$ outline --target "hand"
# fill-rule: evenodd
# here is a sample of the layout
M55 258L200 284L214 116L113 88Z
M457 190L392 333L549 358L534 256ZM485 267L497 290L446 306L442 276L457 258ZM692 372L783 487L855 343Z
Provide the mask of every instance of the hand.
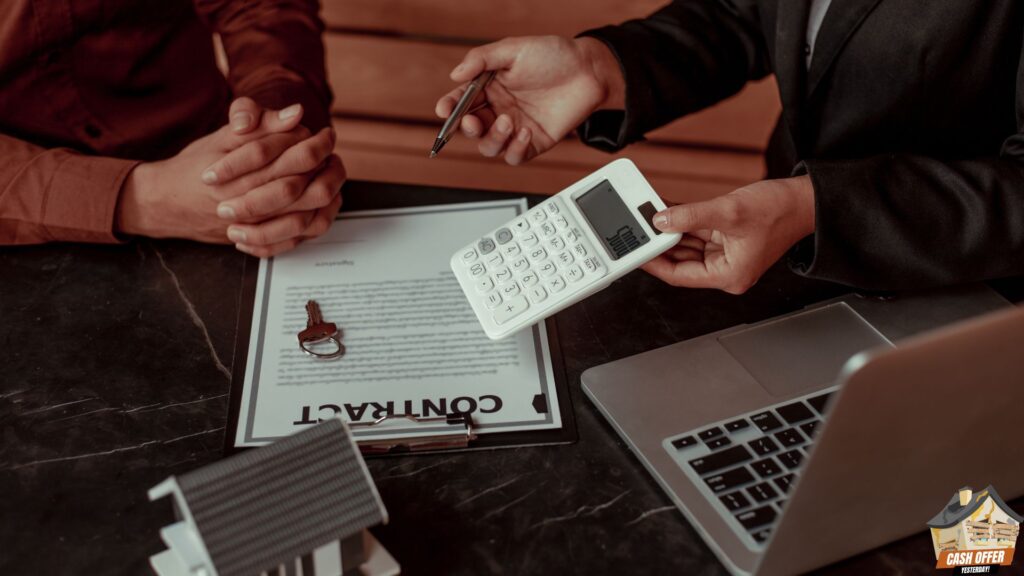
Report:
M483 156L492 157L502 155L509 164L516 165L550 149L598 108L623 108L624 82L618 62L604 43L592 38L569 39L555 36L509 38L470 50L450 75L453 81L465 83L439 100L434 111L440 118L448 118L469 81L485 70L498 70L497 76L485 89L486 107L462 118L461 129L467 137L479 139L478 149Z
M716 288L732 294L742 294L755 284L762 274L799 240L813 232L815 227L814 192L809 176L801 176L792 178L757 182L721 197L706 201L674 206L655 215L653 224L662 231L684 233L679 244L644 265L644 270L674 286L697 288Z

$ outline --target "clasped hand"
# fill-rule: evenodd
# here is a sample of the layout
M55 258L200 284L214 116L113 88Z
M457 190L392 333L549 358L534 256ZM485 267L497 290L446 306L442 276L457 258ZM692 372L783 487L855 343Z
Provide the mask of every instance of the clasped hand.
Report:
M333 151L335 140L333 129L325 128L315 134L299 124L303 111L299 104L278 111L264 110L249 98L240 98L231 105L228 124L213 133L195 141L175 156L166 160L138 165L129 175L122 189L116 221L119 233L164 238L184 238L213 243L233 243L240 251L260 257L269 257L293 248L302 241L321 235L329 228L341 206L340 188L345 179L345 171L340 158Z

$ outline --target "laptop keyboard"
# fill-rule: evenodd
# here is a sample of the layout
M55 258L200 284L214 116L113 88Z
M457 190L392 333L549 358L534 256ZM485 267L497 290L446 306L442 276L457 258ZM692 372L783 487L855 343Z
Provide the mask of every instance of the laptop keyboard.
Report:
M690 479L713 504L739 536L753 549L762 548L770 535L784 504L791 486L797 478L802 461L810 449L817 428L821 423L828 400L837 387L833 387L733 418L683 434L667 438L664 442L665 447Z

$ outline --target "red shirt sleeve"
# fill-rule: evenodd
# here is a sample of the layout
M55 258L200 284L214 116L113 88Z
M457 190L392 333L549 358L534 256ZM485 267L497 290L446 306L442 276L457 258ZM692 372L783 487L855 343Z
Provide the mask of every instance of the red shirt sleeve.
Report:
M220 34L229 65L228 80L236 96L248 96L267 108L280 109L297 102L303 104L305 110L303 124L315 131L330 124L329 108L332 96L326 77L322 36L324 26L318 15L319 5L316 0L194 0L197 12L213 31Z
M85 155L63 148L45 149L21 140L0 134L0 186L0 244L30 244L56 241L118 243L113 228L114 216L122 183L138 161Z

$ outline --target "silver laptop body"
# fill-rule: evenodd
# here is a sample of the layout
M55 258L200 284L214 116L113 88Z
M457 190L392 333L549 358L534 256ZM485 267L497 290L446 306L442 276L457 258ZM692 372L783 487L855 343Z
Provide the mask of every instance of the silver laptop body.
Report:
M581 378L586 393L729 570L737 574L789 574L810 570L925 529L925 523L958 487L994 485L1007 500L1024 493L1024 438L1016 421L1024 401L1024 314L986 287L973 286L933 292L886 302L847 296L757 324L738 326L586 370ZM925 331L995 311L990 315L929 333ZM982 441L968 430L985 430L995 441Z

